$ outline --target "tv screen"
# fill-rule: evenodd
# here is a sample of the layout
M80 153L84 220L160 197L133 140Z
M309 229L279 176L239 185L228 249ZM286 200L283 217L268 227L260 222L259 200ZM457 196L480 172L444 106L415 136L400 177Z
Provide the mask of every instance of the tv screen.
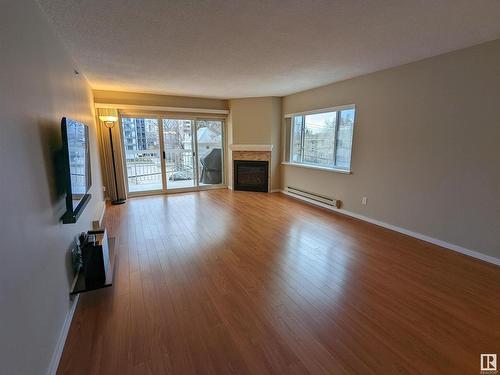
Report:
M63 117L61 125L62 130L63 152L65 161L66 183L66 206L67 212L63 218L63 222L76 222L76 221L90 198L88 192L91 186L90 160L89 149L89 134L88 127L83 123Z

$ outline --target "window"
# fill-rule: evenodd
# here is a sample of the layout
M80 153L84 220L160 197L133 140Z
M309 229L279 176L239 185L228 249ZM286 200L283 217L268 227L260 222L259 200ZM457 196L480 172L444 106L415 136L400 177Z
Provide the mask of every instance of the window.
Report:
M346 171L350 171L353 132L355 113L355 108L352 106L333 111L300 115L292 116L291 147L290 163L301 164Z

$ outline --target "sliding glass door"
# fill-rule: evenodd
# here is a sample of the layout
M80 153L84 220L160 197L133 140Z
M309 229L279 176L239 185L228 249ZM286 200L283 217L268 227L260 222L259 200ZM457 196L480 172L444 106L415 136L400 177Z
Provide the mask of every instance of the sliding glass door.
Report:
M219 119L187 118L171 118L159 116L140 117L128 116L121 116L122 139L127 186L129 195L149 193L175 191L179 189L186 190L194 190L211 186L223 185L224 180L223 150L224 134L224 121Z
M167 189L189 188L196 186L195 155L193 141L193 129L194 131L193 121L188 119L162 119L163 129L164 149L163 153L165 166Z
M135 193L149 191L161 191L163 187L161 156L161 147L159 133L158 118L122 117L121 120L122 135L125 170L127 181L128 193Z
M223 121L219 120L196 120L196 142L197 150L196 154L198 158L198 183L202 186L223 184Z

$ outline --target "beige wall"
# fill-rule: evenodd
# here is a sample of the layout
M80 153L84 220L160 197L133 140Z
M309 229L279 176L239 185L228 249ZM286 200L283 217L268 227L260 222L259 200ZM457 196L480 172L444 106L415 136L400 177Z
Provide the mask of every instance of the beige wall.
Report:
M96 103L137 105L148 106L178 107L183 108L223 109L228 109L228 100L206 98L165 95L111 91L95 90L93 92L95 101Z
M288 113L355 103L357 111L354 138L351 175L305 169L291 166L282 166L283 186L293 186L341 199L345 209L378 220L495 257L500 257L500 41L493 42L353 79L287 96L283 101L283 112ZM369 200L366 206L360 205L363 195Z
M281 98L273 97L271 104L271 112L272 110L271 119L271 144L273 144L272 157L272 183L271 190L277 191L281 190L281 170L280 166L281 158L281 134L282 102Z
M279 166L280 158L280 146L281 98L277 97L258 97L256 98L230 99L229 104L231 114L232 140L232 144L273 144L272 160L271 167L271 189L279 189L281 184L280 179L280 170Z
M274 119L273 104L280 98L268 97L260 97L256 98L230 99L229 104L232 115L233 131L233 142L236 144L271 144L272 140L272 126Z
M71 280L69 250L75 235L91 227L91 221L98 218L103 205L101 176L92 101L92 93L84 77L74 75L74 64L46 22L35 2L28 0L21 0L4 3L0 15L0 43L1 47L0 72L0 121L1 125L0 146L0 225L2 229L0 279L0 374L46 374L64 322L72 304L69 294ZM61 146L61 116L67 116L89 124L92 174L91 200L76 224L64 225L59 220L65 210L64 196L56 186L57 173L54 164L55 153Z
M232 115L230 110L227 118L226 131L226 146L225 161L224 159L225 165L226 183L228 187L232 188L233 182L232 151L230 145L234 144L233 140L233 136Z

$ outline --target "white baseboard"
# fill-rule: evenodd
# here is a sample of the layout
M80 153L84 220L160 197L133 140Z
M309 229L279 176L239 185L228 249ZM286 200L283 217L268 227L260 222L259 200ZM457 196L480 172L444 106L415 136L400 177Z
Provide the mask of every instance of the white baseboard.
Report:
M497 265L500 265L500 259L472 250L453 244L419 233L411 231L407 229L399 227L374 219L352 212L330 206L289 192L281 189L281 193L292 197L323 208L358 219L383 227L415 238L440 246L483 261Z
M60 333L49 367L47 374L50 375L56 375L59 364L64 348L64 347L69 330L79 299L79 294L74 299L70 309L67 315Z
M106 201L103 201L99 207L98 208L96 212L98 219L93 221L92 222L92 229L95 230L101 228L102 228L102 224L106 208Z

